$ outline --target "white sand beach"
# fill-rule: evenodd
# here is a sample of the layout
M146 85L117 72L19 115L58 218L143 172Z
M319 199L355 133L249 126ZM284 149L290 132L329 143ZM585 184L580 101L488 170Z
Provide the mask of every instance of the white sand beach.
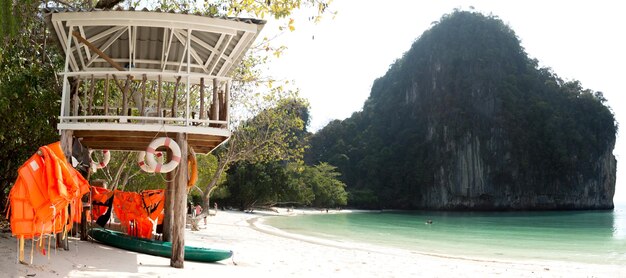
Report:
M32 265L24 265L17 262L17 240L8 233L0 233L0 277L203 277L626 277L626 266L583 264L564 262L503 261L466 258L455 258L438 255L421 254L406 250L381 247L357 243L338 242L288 234L262 224L262 217L273 213L246 213L220 210L217 215L209 218L206 227L202 223L200 231L186 230L185 240L188 245L192 245L234 250L234 258L215 263L199 263L186 261L183 270L169 267L170 259L135 253L92 242L80 241L75 238L70 239L70 251L52 250L49 258L36 252ZM26 260L30 261L30 241L26 241ZM309 211L297 211L297 213L316 213Z

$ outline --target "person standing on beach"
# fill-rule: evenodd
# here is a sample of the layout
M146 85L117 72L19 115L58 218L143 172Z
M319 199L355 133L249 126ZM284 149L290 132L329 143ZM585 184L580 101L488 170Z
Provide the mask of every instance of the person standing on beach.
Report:
M194 217L201 214L202 211L202 207L198 204L197 204L194 209L195 210L195 214Z

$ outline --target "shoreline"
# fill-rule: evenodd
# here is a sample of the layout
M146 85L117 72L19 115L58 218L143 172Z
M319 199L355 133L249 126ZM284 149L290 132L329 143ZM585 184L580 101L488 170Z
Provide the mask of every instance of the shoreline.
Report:
M0 269L9 277L68 277L195 277L201 274L214 275L268 277L450 277L464 276L491 277L499 276L512 277L544 276L553 277L626 277L626 266L583 264L556 261L552 262L481 260L417 252L356 242L335 241L291 234L263 224L264 217L281 215L322 214L326 212L307 210L288 213L279 209L279 213L263 212L246 213L234 211L218 211L216 216L209 217L207 225L200 224L201 231L185 230L185 241L187 245L234 250L233 258L215 263L200 263L185 261L183 269L176 269L169 266L170 259L131 252L96 243L70 238L70 251L49 250L50 260L36 251L32 265L17 264L17 251L16 240L8 233L0 233ZM30 260L31 241L26 241L26 261ZM332 212L328 213L349 213L353 211Z
M256 217L249 219L248 222L252 228L260 232L279 237L287 238L324 246L352 250L356 250L388 254L396 254L407 253L436 258L449 259L485 263L516 264L534 265L559 263L564 264L586 264L593 265L596 263L586 262L567 261L552 259L530 259L513 256L509 256L497 258L492 258L479 255L463 255L459 254L453 255L446 254L445 252L431 252L420 250L383 245L354 241L341 241L318 237L288 232L264 223L265 219L269 217L294 216L312 214L318 214L323 215L327 213L314 213L297 211L289 215L275 214L260 215ZM354 211L348 210L345 212L339 212L335 211L334 213L350 213L354 212L363 213L376 213L380 211L376 210L371 211L365 210L358 210ZM619 264L599 264L597 265L614 266ZM397 212L402 210L393 210Z

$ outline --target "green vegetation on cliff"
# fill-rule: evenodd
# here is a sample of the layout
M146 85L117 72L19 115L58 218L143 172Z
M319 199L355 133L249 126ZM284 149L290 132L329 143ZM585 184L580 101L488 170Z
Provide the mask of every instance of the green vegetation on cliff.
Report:
M350 205L366 207L421 208L454 209L462 208L485 209L520 209L611 208L615 184L615 159L612 154L617 124L601 93L582 88L578 81L564 81L548 69L538 67L538 62L528 57L514 32L497 17L471 12L457 11L444 17L416 41L408 52L391 66L386 74L374 82L370 96L361 111L342 121L333 121L311 137L311 146L305 157L307 163L327 162L338 167L350 193Z

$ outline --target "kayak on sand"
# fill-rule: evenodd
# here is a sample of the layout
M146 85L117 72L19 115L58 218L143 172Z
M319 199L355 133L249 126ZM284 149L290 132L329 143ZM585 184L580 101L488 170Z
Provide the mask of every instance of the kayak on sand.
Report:
M166 242L140 238L132 237L117 231L107 230L100 228L94 228L89 231L89 235L98 241L111 246L123 249L146 254L170 258L172 250L171 242ZM184 257L185 260L202 262L214 262L230 258L234 253L230 250L224 250L208 248L188 246L185 246Z

